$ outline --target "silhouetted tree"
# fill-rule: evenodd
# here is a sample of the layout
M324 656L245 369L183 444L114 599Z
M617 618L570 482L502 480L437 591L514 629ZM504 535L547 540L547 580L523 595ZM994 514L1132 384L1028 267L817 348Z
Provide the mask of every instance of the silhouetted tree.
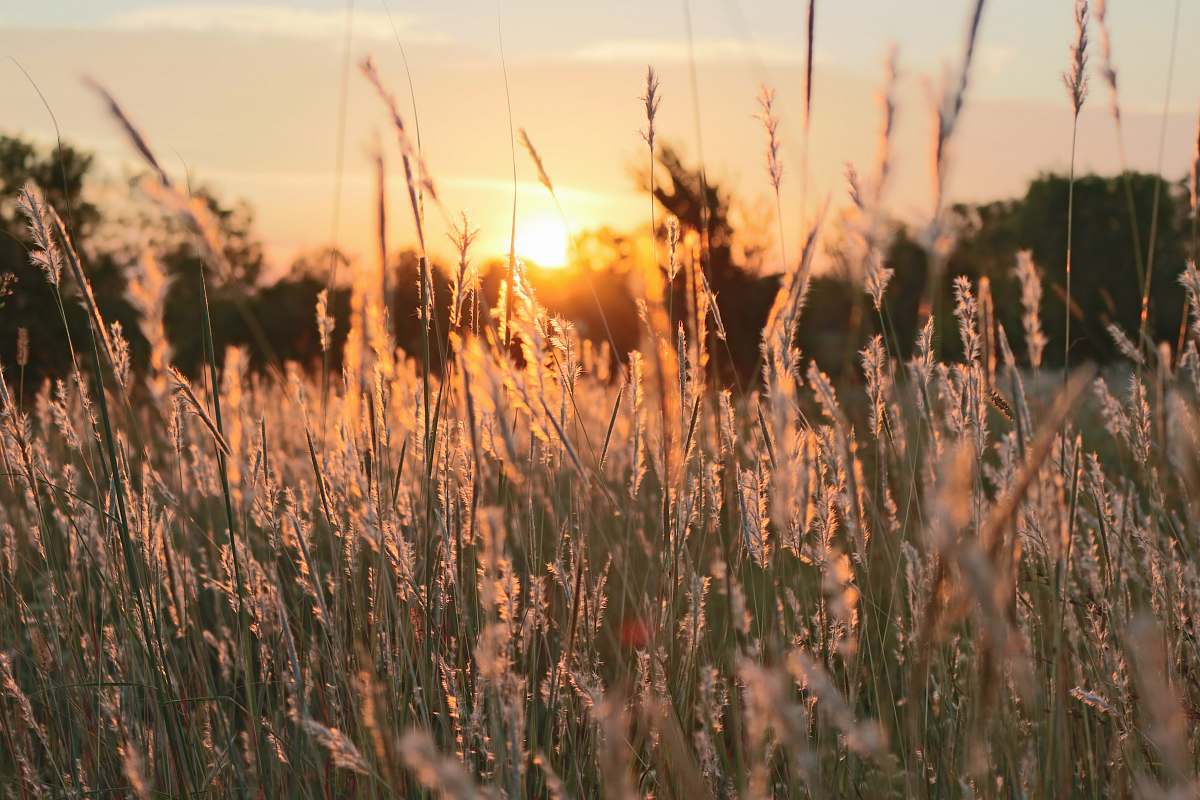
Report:
M48 202L55 207L82 252L95 292L109 321L120 321L126 330L136 329L136 316L123 298L123 281L120 265L111 254L93 251L87 246L101 219L100 210L83 196L84 182L93 164L93 157L67 145L47 153L21 139L0 135L0 361L10 373L16 367L18 329L25 328L31 344L29 363L25 370L25 382L37 385L45 375L63 374L70 363L70 354L60 312L52 290L41 270L30 261L27 224L17 207L17 193L30 181L38 186ZM73 342L86 343L87 315L74 299L77 295L70 275L65 270L62 277L63 308Z
M1053 366L1062 364L1064 320L1066 309L1065 277L1067 178L1045 174L1032 181L1023 198L979 204L957 204L947 211L957 238L939 287L927 287L928 254L903 225L896 227L884 261L895 273L885 297L889 341L907 359L926 311L937 310L935 333L944 358L961 358L961 344L953 315L953 278L963 274L975 283L987 276L991 287L996 315L1019 358L1025 351L1020 286L1013 273L1019 250L1029 249L1043 280L1042 323L1048 342L1042 363ZM1156 176L1132 172L1127 176L1087 176L1076 180L1072 302L1072 361L1108 361L1118 355L1106 325L1116 322L1132 340L1138 333L1143 284L1138 265L1149 243ZM1176 342L1185 300L1177 282L1186 257L1187 203L1181 186L1163 183L1159 200L1147 334L1153 342ZM847 348L862 345L859 321L869 334L882 327L873 312L847 328L845 321L854 320L854 307L844 299L853 293L820 286L822 280L852 281L842 274L815 280L799 336L804 349L829 371L838 371L830 327L841 327ZM1138 217L1136 250L1126 191L1126 180Z
M18 329L26 328L32 346L25 381L36 386L44 377L65 375L70 368L70 353L54 293L39 268L30 263L27 225L16 207L17 192L28 182L34 183L61 214L80 253L99 308L107 323L120 322L129 344L135 370L144 367L147 347L139 329L137 314L126 298L126 274L137 253L131 242L149 240L172 282L165 303L165 327L174 351L174 364L194 375L202 361L201 260L191 237L174 221L160 213L146 213L121 225L129 241L115 241L101 234L106 219L104 210L90 202L86 193L94 158L67 145L45 151L19 138L0 136L0 362L10 371L16 366ZM309 365L321 357L315 334L314 308L317 292L325 286L323 276L302 263L271 286L259 285L265 266L261 245L253 231L253 216L247 207L225 207L213 193L197 190L217 221L231 274L204 273L218 358L222 358L226 345L247 345L255 366L277 359L294 359ZM78 345L87 342L87 316L78 303L78 288L65 270L61 285L70 339ZM347 290L336 288L330 300L330 310L343 337L349 304Z
M1124 176L1109 177L1087 176L1076 180L1072 294L1072 358L1109 360L1116 352L1105 326L1113 321L1134 341L1139 327L1142 289L1129 214ZM1060 176L1044 175L1032 182L1023 200L1013 208L1014 241L1031 251L1046 284L1043 322L1049 341L1047 357L1050 363L1061 363L1064 325L1067 180ZM1176 341L1183 305L1183 293L1177 281L1186 259L1182 220L1187 201L1181 187L1163 182L1159 199L1151 287L1148 334L1153 342ZM1151 235L1156 176L1133 172L1127 176L1138 218L1137 237L1144 262ZM988 232L984 227L975 236Z
M658 153L658 162L665 171L656 173L655 198L667 212L678 218L683 231L708 232L701 242L703 250L701 260L711 288L715 294L727 335L725 343L714 340L709 344L718 368L726 381L746 383L758 379L754 372L758 364L762 328L779 287L779 275L757 275L744 265L735 262L733 245L734 231L730 219L732 197L698 169L686 166L678 151L669 145L662 145ZM688 306L686 275L681 271L669 289L676 296L670 305L674 313L673 325L685 318ZM640 179L645 189L649 188L648 176L641 174Z

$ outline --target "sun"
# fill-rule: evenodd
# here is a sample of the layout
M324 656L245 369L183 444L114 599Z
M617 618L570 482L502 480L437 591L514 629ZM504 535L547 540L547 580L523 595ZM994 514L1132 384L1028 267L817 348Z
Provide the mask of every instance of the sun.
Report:
M568 261L569 242L567 232L561 220L549 216L533 218L519 223L516 239L516 253L524 259L542 268L555 269L565 267Z

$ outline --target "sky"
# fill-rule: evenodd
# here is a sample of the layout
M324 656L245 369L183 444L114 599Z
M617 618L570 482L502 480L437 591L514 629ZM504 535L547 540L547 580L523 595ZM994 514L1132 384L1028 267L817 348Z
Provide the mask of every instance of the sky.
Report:
M138 169L126 142L79 77L89 75L113 92L144 133L167 170L255 208L257 229L275 265L331 241L367 259L374 250L372 149L380 145L389 164L390 242L414 241L395 137L376 97L352 65L370 54L410 120L414 98L423 154L449 213L466 212L480 232L478 247L486 257L507 251L513 200L513 152L509 126L526 129L558 191L570 232L602 225L628 230L647 223L650 204L632 176L646 160L642 95L648 63L661 74L660 134L741 198L747 214L768 227L773 216L761 125L754 117L760 84L776 89L782 141L784 242L798 242L804 221L822 200L844 204L846 163L868 173L875 155L884 57L895 46L899 67L895 170L886 205L895 216L918 223L930 215L931 100L960 61L970 0L817 0L813 106L807 199L802 199L805 3L800 0L607 0L603 2L488 0L266 0L147 2L143 0L45 0L0 6L0 130L53 143L54 124L19 63L46 97L65 140L97 152L106 173L117 178ZM951 157L950 197L970 201L1015 196L1042 170L1066 171L1070 158L1071 112L1062 80L1074 29L1072 0L990 0L985 9L967 104ZM1200 9L1174 0L1111 0L1108 13L1130 166L1182 177L1194 153L1200 84ZM1114 172L1120 163L1106 85L1100 80L1099 30L1092 24L1091 91L1079 122L1078 161L1080 171ZM564 238L564 224L519 144L516 151L518 247L535 260ZM442 220L432 215L428 240L435 256L449 256ZM1180 43L1168 92L1173 30ZM344 72L348 17L350 70Z

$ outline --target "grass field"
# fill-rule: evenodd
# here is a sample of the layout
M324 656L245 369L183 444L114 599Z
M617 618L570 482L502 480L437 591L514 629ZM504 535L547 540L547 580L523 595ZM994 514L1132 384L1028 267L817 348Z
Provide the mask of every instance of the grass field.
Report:
M723 387L716 377L723 327L698 262L676 263L677 226L663 223L661 266L669 278L686 269L694 300L675 331L660 292L643 291L641 349L622 361L544 310L515 260L496 308L481 307L465 234L451 297L433 296L426 266L421 280L423 353L397 354L377 298L361 295L338 375L282 363L256 374L243 350L220 353L206 329L206 371L190 379L173 370L159 310L164 278L148 252L135 279L151 356L146 374L130 374L125 340L90 300L86 267L58 214L31 185L21 197L36 260L64 304L71 286L88 308L91 337L71 343L76 371L42 387L25 385L21 363L4 365L0 394L0 790L5 797L770 797L1195 797L1200 703L1200 575L1194 555L1200 540L1200 274L1181 270L1191 316L1182 351L1124 332L1128 363L1099 377L1093 366L1041 369L1040 282L1033 263L1020 264L1027 352L1014 353L994 318L989 285L958 280L952 309L966 359L943 364L930 320L906 363L889 337L875 337L860 355L862 385L838 388L793 346L821 227L816 221L763 329L760 386ZM876 203L887 173L890 108L885 104L880 165L855 192L868 304L888 330ZM159 169L149 146L113 100L113 110L148 164L143 189L182 219L218 273L223 252L210 218ZM436 209L436 187L378 75L363 67L394 114L416 225ZM961 74L938 107L933 166L939 213L949 150L975 44L972 26ZM762 96L770 188L781 192L772 96ZM432 326L434 304L451 304L449 344ZM646 85L647 143L653 148L656 84ZM935 255L945 250L936 213L928 237ZM313 324L327 342L331 322L319 303ZM195 275L196 303L205 304L204 275Z

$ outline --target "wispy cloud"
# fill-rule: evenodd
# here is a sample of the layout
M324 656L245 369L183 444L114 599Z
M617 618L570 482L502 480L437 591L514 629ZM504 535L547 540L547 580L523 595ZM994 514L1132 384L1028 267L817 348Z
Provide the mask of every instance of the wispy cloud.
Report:
M653 61L657 63L682 62L689 60L689 44L683 40L621 39L596 42L573 50L568 56L574 60L593 62ZM740 61L753 60L767 62L795 62L802 58L802 50L746 41L734 38L718 38L697 40L691 48L697 61Z
M344 33L346 19L344 9L301 9L278 5L219 3L215 4L188 4L142 8L120 13L108 18L102 26L113 30L136 31L165 31L232 34L314 40L335 40ZM353 16L355 37L391 40L397 36L406 41L432 42L443 38L432 32L421 30L416 16L380 11L356 11Z
M631 190L599 190L555 184L555 192L561 199L586 204L594 204L642 198L640 194ZM510 178L468 177L448 177L439 181L440 185L449 186L467 191L512 194L513 183ZM537 181L522 180L517 183L518 192L521 196L540 197L547 194L545 187Z

